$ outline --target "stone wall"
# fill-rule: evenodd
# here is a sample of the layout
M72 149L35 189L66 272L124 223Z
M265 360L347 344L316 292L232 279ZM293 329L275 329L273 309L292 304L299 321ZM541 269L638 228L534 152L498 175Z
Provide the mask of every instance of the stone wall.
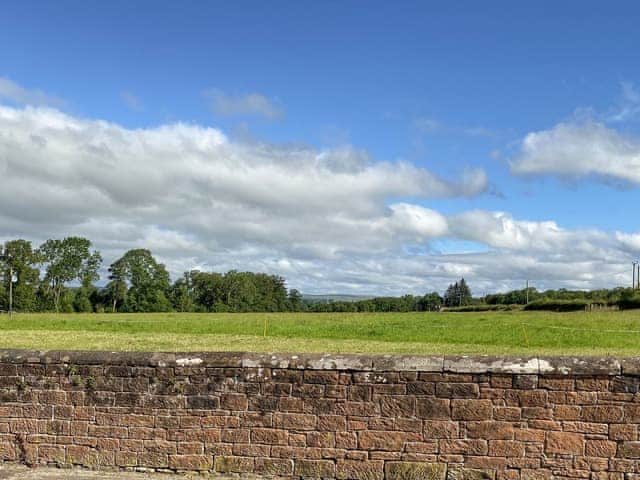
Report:
M637 435L640 421L640 360L603 358L554 358L273 355L238 353L174 354L0 351L0 461L105 468L222 472L291 478L432 480L581 478L626 480L640 478L640 442Z

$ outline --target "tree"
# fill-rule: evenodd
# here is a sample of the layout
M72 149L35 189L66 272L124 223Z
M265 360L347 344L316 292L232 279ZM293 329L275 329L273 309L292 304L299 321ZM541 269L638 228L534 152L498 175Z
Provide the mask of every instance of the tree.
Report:
M225 310L223 299L223 274L212 272L205 272L195 271L192 276L194 301L198 308L208 312L219 311Z
M288 310L296 312L302 310L304 305L303 302L303 297L301 293L296 289L290 289L288 295L287 302L288 306Z
M432 292L426 294L418 300L418 310L423 311L439 311L443 303L443 298L436 292Z
M126 311L139 312L170 311L171 305L167 298L170 285L169 275L164 265L157 262L148 249L135 249L127 252L110 266L110 287L114 294L112 298L114 312L118 301L123 301Z
M459 284L460 304L463 306L470 305L472 302L472 297L470 289L467 284L464 278L461 278Z
M122 305L125 302L128 288L127 283L127 274L125 262L114 262L109 268L109 281L107 284L105 289L106 297L109 301L113 313L117 312L118 304Z
M448 307L465 306L470 304L472 300L471 291L463 277L459 282L449 285L445 293L444 300L444 304Z
M47 240L38 250L41 262L46 268L44 281L53 297L53 301L56 312L60 311L61 300L66 284L77 280L84 286L89 286L95 280L99 279L98 271L102 261L100 253L96 251L91 251L91 241L82 237L67 237L62 240L54 239Z
M287 292L285 279L276 275L270 275L263 273L248 273L247 274L256 287L256 296L252 308L253 311L267 311L272 312L285 311L287 308Z
M37 252L33 249L30 241L18 239L5 242L4 247L0 246L0 276L1 280L0 287L0 304L2 309L8 309L9 282L13 282L11 290L12 296L12 305L15 310L22 311L35 311L37 307L37 292L40 274L37 266L39 262Z
M195 304L194 299L194 276L200 272L194 271L184 272L182 278L180 278L170 287L169 296L173 309L180 312L189 312L194 311Z

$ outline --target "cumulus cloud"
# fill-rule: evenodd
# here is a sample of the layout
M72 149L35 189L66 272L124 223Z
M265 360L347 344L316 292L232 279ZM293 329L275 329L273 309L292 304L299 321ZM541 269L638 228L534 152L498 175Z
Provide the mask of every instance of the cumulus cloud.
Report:
M580 123L561 123L548 130L529 133L522 142L520 154L510 163L511 172L517 175L552 175L569 178L595 177L606 181L617 180L636 185L640 183L640 141L623 135L601 123L588 120Z
M15 232L36 238L81 231L113 251L138 245L148 245L168 258L195 258L203 264L213 252L228 252L242 269L245 255L270 255L281 258L331 259L350 254L370 254L393 248L407 241L425 241L446 231L446 221L434 212L418 205L388 202L395 197L433 198L477 195L487 188L486 174L480 170L467 170L458 181L444 179L410 163L373 162L365 152L349 147L325 150L264 144L231 142L220 130L185 124L162 125L156 128L132 130L108 122L78 118L50 108L24 108L0 107L0 173L4 186L0 191L0 217L5 235Z
M0 107L0 240L21 236L37 241L76 233L93 239L108 264L129 248L149 247L168 267L174 276L193 267L222 271L234 268L276 273L287 277L290 286L309 293L346 292L387 295L439 289L463 275L469 279L476 293L520 286L524 279L546 279L535 286L583 288L624 283L627 257L640 253L640 234L566 230L552 221L534 222L517 219L504 212L471 211L448 216L426 206L431 198L470 197L486 192L488 181L484 171L469 169L457 179L446 179L408 162L374 162L364 151L349 147L326 149L233 141L217 129L180 123L144 129L128 129L114 123L75 117L49 107ZM483 251L461 254L433 253L429 243L435 239L444 244L451 239L469 241L484 245Z
M600 247L608 242L608 236L597 230L582 230L578 231L563 229L553 221L530 221L514 219L510 214L503 212L494 212L475 210L452 216L450 220L451 232L458 237L479 242L495 248L516 251L539 252L563 252L570 251L575 254L588 254L597 252Z
M226 116L260 116L272 120L279 120L283 118L285 113L282 107L267 97L259 93L250 93L242 95L233 95L218 89L210 89L205 91L205 95L211 102L211 107L215 113Z
M47 94L40 90L36 89L28 89L16 83L10 79L5 77L0 77L0 101L23 105L48 105L58 107L63 106L65 102L58 97Z

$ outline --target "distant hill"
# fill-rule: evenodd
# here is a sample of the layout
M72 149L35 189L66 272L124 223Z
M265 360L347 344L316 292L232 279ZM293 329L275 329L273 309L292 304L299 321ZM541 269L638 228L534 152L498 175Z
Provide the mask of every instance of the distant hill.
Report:
M303 294L303 300L308 302L315 303L338 302L355 302L368 299L375 298L374 296L359 295L339 294L313 295L307 294Z

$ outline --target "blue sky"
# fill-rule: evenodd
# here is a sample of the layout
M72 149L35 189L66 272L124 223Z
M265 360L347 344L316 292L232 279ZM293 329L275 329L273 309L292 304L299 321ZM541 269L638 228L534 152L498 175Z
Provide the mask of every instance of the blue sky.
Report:
M23 112L30 108L59 112L77 121L107 121L129 131L181 124L219 130L233 145L265 145L280 150L342 151L366 153L369 164L407 164L455 184L466 171L483 171L487 183L475 192L433 194L417 189L389 189L373 196L387 207L397 204L420 206L448 218L448 230L402 236L396 231L372 252L352 245L326 244L332 255L303 254L269 245L268 250L254 256L222 244L194 247L200 254L179 255L177 248L159 252L177 270L194 262L207 267L261 268L275 272L283 262L299 263L283 272L295 285L311 291L344 290L371 293L444 288L441 283L464 272L485 289L505 289L522 282L523 272L502 272L500 280L482 272L484 261L464 259L465 268L455 269L457 258L441 260L439 254L527 255L522 244L544 243L545 222L552 222L572 239L554 240L544 257L530 257L534 263L563 266L576 260L563 251L588 233L608 240L592 240L589 280L559 275L555 269L535 272L540 285L585 288L622 283L617 273L636 255L638 224L628 208L638 200L637 151L640 76L638 18L640 7L634 2L408 2L184 2L19 2L4 2L0 25L0 76L6 83L0 101L8 108ZM451 220L475 211L505 213L515 226L500 221L501 239L487 238ZM425 253L441 276L428 280L428 272L405 273L415 267L399 267L392 285L371 273L368 263L384 255L384 268L419 259ZM172 229L168 219L144 218L143 225L198 242L199 225ZM37 225L6 214L0 237L32 233ZM340 277L312 278L305 274L304 261L321 262L313 268L344 271ZM239 228L235 241L253 249L265 248L265 242ZM89 234L86 224L103 218L88 214L69 228ZM16 149L5 151L5 160L23 164L36 161L31 157L17 158ZM301 215L295 225L287 223L290 235L307 225L308 217ZM524 147L528 135L549 134L528 150ZM269 216L246 221L256 225L276 222ZM221 186L208 186L208 195L220 199ZM254 200L254 212L276 211ZM336 237L354 234L331 224ZM597 277L604 265L612 271L607 279ZM518 247L503 237L516 233ZM220 249L228 253L228 262L216 257ZM380 216L357 217L372 224ZM217 217L203 220L204 224L221 222ZM605 154L608 145L621 156ZM116 251L113 241L102 246ZM335 215L336 208L321 215Z

